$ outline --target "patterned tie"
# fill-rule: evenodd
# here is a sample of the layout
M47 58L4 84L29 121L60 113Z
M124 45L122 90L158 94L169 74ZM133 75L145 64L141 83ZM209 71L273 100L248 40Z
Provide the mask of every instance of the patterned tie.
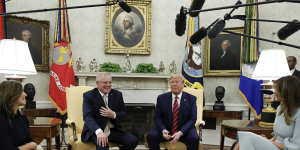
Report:
M179 111L178 102L178 98L176 94L175 101L173 107L173 113L172 128L172 135L176 133L178 130L178 115Z
M109 120L108 120L107 124L104 130L104 132L108 137L110 134L110 125L111 127L110 123L111 124ZM108 104L107 95L103 95L103 99L106 107L108 107Z

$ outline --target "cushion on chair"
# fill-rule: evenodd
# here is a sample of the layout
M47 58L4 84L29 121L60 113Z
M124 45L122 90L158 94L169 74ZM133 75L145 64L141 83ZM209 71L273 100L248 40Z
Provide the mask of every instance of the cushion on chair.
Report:
M75 142L74 143L73 136L70 136L70 140L69 143L72 147L72 149L77 150L95 150L96 148L95 144L91 143L85 143L87 142L83 143L81 140L81 134L77 134L78 140Z
M92 142L82 142L81 139L81 134L77 134L78 140L75 142L74 143L73 136L70 136L70 139L69 144L72 145L72 149L79 150L92 150L96 149L95 143L94 145ZM114 147L119 145L112 143L110 143L109 141L109 147Z
M178 142L174 144L170 144L169 142L162 142L160 145L161 148L167 148L169 150L186 150L187 149L185 144L179 141Z

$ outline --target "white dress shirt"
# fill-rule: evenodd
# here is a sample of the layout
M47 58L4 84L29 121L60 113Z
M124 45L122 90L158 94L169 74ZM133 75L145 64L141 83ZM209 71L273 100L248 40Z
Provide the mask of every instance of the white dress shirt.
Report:
M291 75L293 75L294 71L295 73L296 68L295 68L291 70L290 69Z
M178 108L180 108L180 101L182 96L182 92L177 95L178 99L177 100L178 104ZM176 96L173 92L172 94L172 112L173 110L173 105L174 107L175 99ZM165 129L161 130L164 132L165 131L169 133L169 131ZM180 131L179 131L179 132L183 133Z
M180 101L182 96L182 92L177 95L178 99L177 98L178 103L178 107L180 107ZM175 98L176 96L173 92L172 95L172 109L173 107L175 102Z
M100 128L96 130L95 133L96 135L100 133L103 133L103 130ZM101 95L104 101L104 95L106 94L102 93L98 88L98 90ZM116 118L116 114L114 111L114 120ZM108 95L106 95L107 97L107 106L108 104ZM112 125L112 124L111 123L111 125Z

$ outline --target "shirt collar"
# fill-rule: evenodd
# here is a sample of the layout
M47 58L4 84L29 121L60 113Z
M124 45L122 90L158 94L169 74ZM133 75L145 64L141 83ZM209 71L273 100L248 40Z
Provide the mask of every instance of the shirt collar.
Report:
M179 100L180 100L182 95L182 92L181 92L177 95L178 99ZM176 96L173 92L172 95L172 99L175 99Z
M291 75L293 75L294 71L295 73L296 68L295 68L291 70L290 69Z
M104 93L102 93L98 88L98 90L102 97L105 95ZM106 94L106 95L107 95L108 94Z

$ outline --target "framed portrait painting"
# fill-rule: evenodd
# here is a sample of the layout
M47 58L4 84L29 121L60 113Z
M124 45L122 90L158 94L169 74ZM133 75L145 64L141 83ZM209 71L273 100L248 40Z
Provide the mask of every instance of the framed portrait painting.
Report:
M131 12L129 13L126 12L121 8L117 5L113 5L106 8L106 15L107 21L106 19L105 42L105 53L115 53L120 54L124 53L135 54L139 54L146 55L151 53L151 20L152 16L151 5L151 0L126 0L126 3L131 7Z
M204 56L205 54L204 75L207 76L240 76L242 46L243 36L236 35L222 32L215 37L217 38L212 39L206 38L205 43L206 48L205 51ZM230 28L224 29L234 32L239 33L243 33L244 31L243 27L238 27L234 28Z
M14 38L20 40L22 40L28 43L28 46L30 50L31 55L37 71L49 71L49 23L48 21L44 21L36 20L30 18L24 17L11 16L7 16L7 38L10 39Z

